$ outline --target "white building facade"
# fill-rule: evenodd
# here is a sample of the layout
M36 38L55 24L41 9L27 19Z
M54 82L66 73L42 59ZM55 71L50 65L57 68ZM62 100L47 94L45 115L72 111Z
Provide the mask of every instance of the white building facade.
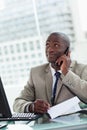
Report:
M45 51L45 40L48 35L52 32L53 32L57 31L66 33L69 37L71 41L71 49L74 50L78 35L75 29L76 27L72 8L70 0L19 0L4 0L4 7L0 12L0 74L3 79L5 85L19 84L23 85L28 78L31 67L38 65L39 65L46 62Z

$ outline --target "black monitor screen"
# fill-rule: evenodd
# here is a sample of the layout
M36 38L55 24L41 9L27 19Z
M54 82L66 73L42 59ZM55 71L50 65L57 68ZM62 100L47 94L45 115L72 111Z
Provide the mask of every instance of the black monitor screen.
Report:
M1 79L0 77L0 117L11 117L12 116L8 102L5 92Z

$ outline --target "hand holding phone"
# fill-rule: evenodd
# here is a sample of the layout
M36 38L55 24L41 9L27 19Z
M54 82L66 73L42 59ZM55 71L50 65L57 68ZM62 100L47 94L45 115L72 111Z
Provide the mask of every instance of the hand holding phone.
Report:
M64 54L59 57L56 61L55 66L56 70L59 69L57 70L61 70L61 71L65 76L69 70L71 62L70 54L69 49L70 48L66 48L66 51L65 49Z
M68 46L64 52L64 55L65 53L67 57L69 49L69 48ZM56 66L61 66L63 62L62 60L60 63L60 65L57 64L59 63L55 63Z

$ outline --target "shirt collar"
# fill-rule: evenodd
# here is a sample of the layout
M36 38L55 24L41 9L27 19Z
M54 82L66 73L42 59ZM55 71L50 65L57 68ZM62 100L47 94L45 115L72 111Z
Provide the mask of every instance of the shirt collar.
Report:
M50 66L51 71L52 75L53 77L55 73L56 72L54 68L50 65L52 64L49 64ZM61 70L58 70L58 72L62 73Z

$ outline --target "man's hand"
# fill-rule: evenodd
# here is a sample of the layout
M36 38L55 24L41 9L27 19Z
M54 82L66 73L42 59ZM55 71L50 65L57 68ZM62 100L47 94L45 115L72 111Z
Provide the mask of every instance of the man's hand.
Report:
M61 56L61 58L60 56L56 62L56 64L57 62L60 67L60 69L64 75L66 75L69 69L71 62L70 53L68 53L67 57L66 54Z
M37 99L33 104L32 103L30 107L31 111L31 112L44 114L45 113L46 113L50 106L50 104L43 100L39 99ZM32 105L34 105L33 107L33 111L32 109Z

